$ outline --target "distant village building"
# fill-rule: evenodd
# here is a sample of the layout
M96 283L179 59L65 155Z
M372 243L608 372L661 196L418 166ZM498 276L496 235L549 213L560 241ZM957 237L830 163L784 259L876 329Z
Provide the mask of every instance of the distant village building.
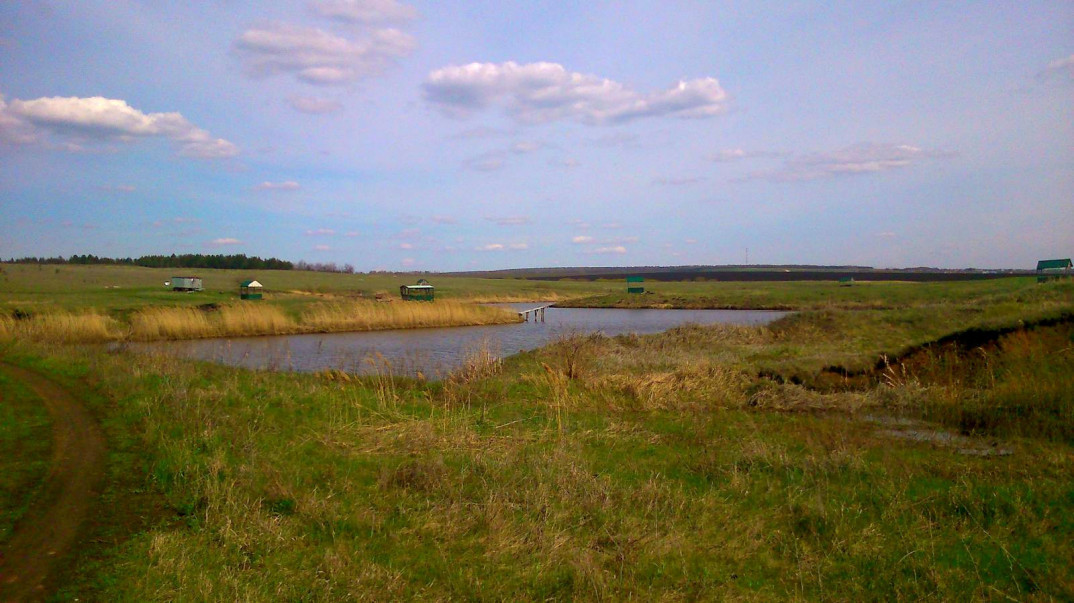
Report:
M434 301L434 287L428 283L425 279L420 279L416 285L402 285L400 288L400 293L403 300L412 301Z
M627 293L634 294L642 294L646 291L642 284L644 282L644 278L639 276L632 276L626 278L627 286Z
M262 284L255 280L250 280L240 283L240 299L247 300L258 300L262 299L262 292L263 288Z
M854 282L854 278L850 276L845 276L838 279L840 286L853 286Z
M1036 270L1038 282L1042 283L1051 280L1056 280L1062 277L1070 278L1073 264L1070 258L1060 259L1042 260L1038 261Z
M203 287L202 278L195 276L173 276L170 281L170 284L173 291L183 291L187 292L196 291L202 291Z

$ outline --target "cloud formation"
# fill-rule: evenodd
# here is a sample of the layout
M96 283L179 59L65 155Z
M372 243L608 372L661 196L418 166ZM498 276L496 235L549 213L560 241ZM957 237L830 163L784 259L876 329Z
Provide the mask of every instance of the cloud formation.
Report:
M265 181L253 187L255 190L262 191L271 191L275 190L284 191L292 191L299 190L301 187L299 183L295 181L285 181L277 182Z
M658 177L651 182L655 185L666 186L684 186L701 183L705 181L706 177Z
M505 226L526 225L531 223L533 221L527 216L512 216L508 217L485 217L485 219L494 223L500 226Z
M58 138L66 150L82 150L82 144L119 141L126 142L146 138L167 138L178 146L180 155L200 159L216 159L233 157L239 154L239 148L227 140L212 137L206 130L196 127L178 112L160 113L145 113L132 107L124 100L99 97L46 97L30 100L15 99L8 103L0 95L0 141L19 144L48 144L48 134Z
M235 238L218 238L211 241L209 245L216 246L229 246L238 245L244 243L240 240Z
M354 41L317 28L299 26L285 23L278 23L266 27L249 29L241 34L234 45L248 73L255 76L291 75L304 82L317 85L337 85L351 83L363 78L379 74L396 59L409 55L416 46L413 36L393 28L372 29L363 39Z
M905 144L860 143L836 151L801 155L789 159L780 167L773 170L750 173L745 179L761 179L779 182L802 181L882 172L907 167L923 159L938 157L944 154Z
M525 64L508 63L479 63L447 67L431 72L423 85L425 98L449 115L463 117L497 104L502 105L510 116L523 123L539 123L570 119L593 125L622 123L649 117L701 118L716 115L724 110L727 94L715 78L705 78L683 81L665 91L648 94L636 92L617 82L592 75L568 71L560 64L544 62Z
M288 98L288 102L293 109L302 113L317 115L332 113L340 110L343 106L337 101L315 97L293 96Z
M1055 78L1065 78L1070 80L1074 80L1074 55L1069 56L1051 61L1045 69L1038 74L1038 79L1043 81Z
M395 0L314 0L309 3L309 8L316 14L323 17L349 23L371 24L389 22L405 22L417 18L418 12L414 7L400 3Z
M749 151L738 148L732 149L723 149L716 152L709 156L712 161L719 162L733 162L746 159L774 157L779 155L779 153L768 151Z

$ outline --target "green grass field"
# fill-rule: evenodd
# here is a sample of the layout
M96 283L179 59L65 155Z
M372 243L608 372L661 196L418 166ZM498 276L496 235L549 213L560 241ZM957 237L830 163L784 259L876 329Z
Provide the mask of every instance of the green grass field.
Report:
M827 283L671 283L657 302L702 306L768 302L804 310L767 327L683 327L655 336L575 336L500 363L480 360L442 381L256 372L154 356L136 358L92 348L18 341L4 344L4 359L43 371L87 392L87 402L102 419L119 452L113 455L111 501L141 499L147 522L124 522L121 505L102 505L103 537L80 558L56 597L124 601L179 600L825 600L1068 600L1074 597L1074 321L1074 287L1068 282L1038 286L1026 278L951 284L864 284L843 288ZM622 283L536 283L557 297L611 295ZM508 282L458 282L476 298L529 287ZM68 292L4 292L5 305L19 295L61 305ZM976 344L921 346L975 328ZM341 275L295 275L341 285ZM844 380L832 367L860 372Z

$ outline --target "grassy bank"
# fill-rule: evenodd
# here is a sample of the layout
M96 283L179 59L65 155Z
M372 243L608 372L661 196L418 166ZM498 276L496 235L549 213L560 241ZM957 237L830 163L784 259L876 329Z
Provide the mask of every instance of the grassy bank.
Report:
M13 525L24 512L47 473L51 451L50 440L50 421L45 408L26 387L9 377L0 365L0 543L4 542L10 533Z
M516 313L505 309L451 301L427 303L384 303L367 300L342 300L334 302L316 302L305 304L290 312L279 306L266 303L237 303L196 307L153 306L140 309L118 318L92 311L77 313L50 313L19 317L0 316L0 340L20 339L25 340L75 343L132 340L136 341L348 331L503 324L519 321Z
M569 299L557 304L562 307L629 308L750 309L791 310L879 310L920 306L924 304L957 304L972 300L988 300L993 297L1017 298L1021 296L1034 297L1040 288L1033 277L1014 277L985 281L972 281L937 283L903 282L859 282L847 287L835 281L761 282L664 282L644 283L646 293L629 295L622 284L599 294Z
M140 483L128 487L159 496L166 514L103 552L73 575L61 596L115 600L642 599L646 600L927 599L1063 600L1074 597L1074 522L1072 411L1074 404L1074 329L1068 321L1022 330L1018 324L1074 311L1071 288L1015 287L996 291L983 282L980 289L923 295L887 309L851 310L830 307L801 313L767 327L684 327L651 337L576 336L500 363L477 354L468 367L441 382L254 372L165 358L16 344L5 355L106 394L93 407L140 452ZM872 368L883 355L893 362L872 379L835 386L819 378L829 366ZM971 348L922 346L953 332L1002 326L1012 329Z

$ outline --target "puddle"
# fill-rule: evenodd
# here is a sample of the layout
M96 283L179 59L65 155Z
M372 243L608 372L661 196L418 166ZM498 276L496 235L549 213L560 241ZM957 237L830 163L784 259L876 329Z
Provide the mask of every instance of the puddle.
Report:
M980 457L1009 456L1014 453L1009 449L1000 447L996 442L988 442L943 430L934 425L922 421L899 417L873 416L865 416L866 421L885 428L878 431L880 435L903 440L930 444L940 447L953 449L957 454Z

